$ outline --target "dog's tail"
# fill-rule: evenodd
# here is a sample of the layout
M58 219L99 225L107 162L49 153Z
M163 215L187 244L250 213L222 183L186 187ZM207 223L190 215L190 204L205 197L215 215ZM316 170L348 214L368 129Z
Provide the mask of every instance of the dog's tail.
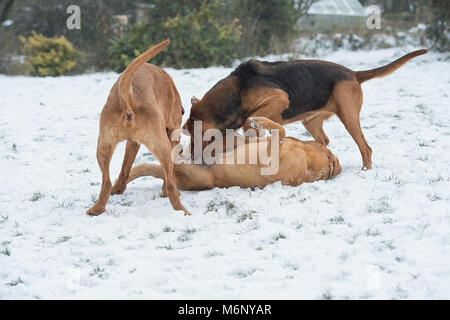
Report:
M370 80L374 78L384 77L392 73L401 67L409 61L415 57L421 55L426 54L429 50L424 49L422 50L414 51L402 57L388 65L374 69L370 70L354 72L357 79L360 83Z
M131 169L128 181L126 182L128 183L140 177L147 176L152 176L160 179L164 179L164 173L163 169L160 165L144 163L134 167Z
M124 71L120 77L119 84L119 95L121 106L125 108L126 112L126 116L129 121L133 118L132 99L132 89L131 85L134 75L142 65L155 56L170 44L170 40L168 39L151 48L142 54L132 61Z

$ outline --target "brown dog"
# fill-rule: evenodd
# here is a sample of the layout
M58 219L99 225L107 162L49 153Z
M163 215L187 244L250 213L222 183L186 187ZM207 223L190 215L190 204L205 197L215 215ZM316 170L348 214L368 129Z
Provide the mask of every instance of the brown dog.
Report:
M305 127L318 143L327 147L329 140L323 129L323 122L334 114L338 116L358 146L362 156L364 167L369 170L372 166L372 151L365 139L360 124L360 112L363 101L361 83L374 78L387 76L415 57L426 53L428 50L420 50L408 54L386 66L366 71L355 72L342 66L329 62L317 60L302 60L274 63L251 60L242 64L226 78L220 81L199 100L194 98L189 119L183 127L190 132L192 145L194 140L194 121L202 121L202 132L212 128L217 128L224 132L227 129L237 129L243 126L244 130L250 128L247 119L251 116L255 117L259 116L267 118L281 124L285 124L301 120Z
M315 142L303 142L293 138L285 138L285 130L281 125L263 117L256 117L251 119L251 127L268 129L272 132L278 130L278 141L272 141L270 136L261 141L245 143L238 146L233 150L221 155L222 160L210 166L180 163L175 165L175 178L177 186L184 190L204 190L216 187L225 188L235 186L246 188L262 187L280 180L284 185L297 186L305 182L313 182L319 180L325 180L336 176L342 171L338 159L324 146ZM274 175L261 175L261 168L266 165L260 157L255 164L239 164L239 154L249 160L250 153L257 154L257 148L271 148L270 143L279 143L279 169ZM151 164L141 164L131 170L128 183L142 176L152 176L163 179L165 175L162 166ZM226 158L235 160L231 163L226 163Z
M183 206L180 201L174 178L174 166L171 154L172 148L176 146L179 142L169 140L173 131L180 128L183 111L179 94L172 79L165 71L154 65L144 63L168 46L170 40L166 40L142 54L133 61L129 65L112 88L100 117L100 129L97 150L97 160L102 173L102 184L99 198L95 205L86 212L91 215L98 215L105 212L105 206L111 194L122 194L125 190L130 170L135 159L141 144L143 144L148 148L161 164L164 175L163 195L167 194L174 210L183 210L186 215L190 214ZM112 155L117 144L128 139L122 167L119 177L114 186L111 185L109 168Z

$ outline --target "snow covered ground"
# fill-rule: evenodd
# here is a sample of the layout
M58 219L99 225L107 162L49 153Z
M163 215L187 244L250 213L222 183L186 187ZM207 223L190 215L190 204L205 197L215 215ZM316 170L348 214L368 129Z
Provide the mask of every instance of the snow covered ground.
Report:
M373 171L361 171L362 162L356 145L336 117L324 124L331 141L330 148L340 159L344 172L334 180L305 185L295 188L275 184L256 191L235 188L196 192L181 192L181 201L194 215L189 218L173 212L168 200L159 198L162 181L144 177L130 184L124 195L111 197L105 215L91 218L84 213L98 197L101 178L95 157L99 114L117 74L111 73L55 78L0 77L0 158L1 174L0 205L0 299L92 298L169 299L260 298L311 299L377 299L450 298L450 62L449 55L430 53L414 60L391 76L364 84L365 101L361 116L364 133L373 150ZM188 112L191 95L202 96L215 82L229 74L228 67L191 70L167 70L173 77ZM338 51L322 58L343 64L356 70L379 66L392 61L412 48L396 48L361 52ZM124 151L124 143L116 149L111 168L113 179L118 175ZM288 134L303 139L310 139L301 123L287 126ZM155 161L143 146L136 163Z

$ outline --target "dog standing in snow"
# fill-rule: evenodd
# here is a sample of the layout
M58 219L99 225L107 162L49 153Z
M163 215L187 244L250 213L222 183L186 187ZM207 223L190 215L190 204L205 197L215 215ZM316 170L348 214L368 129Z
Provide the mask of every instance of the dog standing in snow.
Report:
M129 65L116 82L111 90L100 117L100 127L97 150L97 160L102 173L102 183L99 197L95 205L86 212L90 215L98 215L104 212L106 204L111 194L122 194L125 190L130 170L135 159L141 144L145 145L162 165L164 180L162 195L167 195L174 210L183 210L186 216L190 214L181 203L174 176L174 165L171 154L172 150L179 142L170 140L173 131L179 129L182 120L183 110L179 94L172 79L165 71L154 65L145 63L169 45L168 39L145 52L133 61ZM127 140L125 155L120 174L113 187L111 183L109 170L111 158L117 143Z
M202 122L202 132L214 128L224 131L228 129L238 129L242 126L245 131L250 127L247 120L250 117L265 117L278 123L286 124L301 120L315 141L327 147L329 140L323 129L323 122L334 114L337 115L358 146L362 156L364 169L372 169L372 151L365 139L360 124L360 113L363 101L362 83L371 79L387 76L415 57L426 53L427 49L409 53L389 65L371 70L355 72L340 65L325 61L317 60L300 60L284 62L268 62L251 60L242 64L226 78L218 82L213 88L209 90L201 100L194 99L189 118L183 127L190 132L192 145L194 140L194 124L197 120Z

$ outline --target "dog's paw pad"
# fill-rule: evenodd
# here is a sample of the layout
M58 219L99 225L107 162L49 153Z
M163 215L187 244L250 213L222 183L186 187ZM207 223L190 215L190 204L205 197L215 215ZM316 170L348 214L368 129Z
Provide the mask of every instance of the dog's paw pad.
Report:
M261 125L259 120L251 117L251 118L248 119L249 121L250 126L255 129L263 129L262 125Z

